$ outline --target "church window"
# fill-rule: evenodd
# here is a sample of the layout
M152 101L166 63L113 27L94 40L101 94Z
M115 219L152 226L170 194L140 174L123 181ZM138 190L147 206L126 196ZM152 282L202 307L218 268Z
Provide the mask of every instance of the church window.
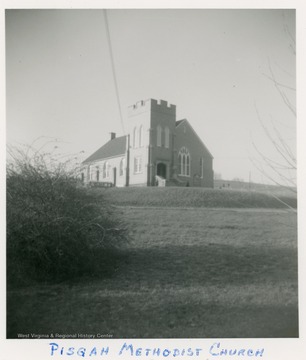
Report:
M186 157L186 176L190 176L190 158L188 154Z
M169 142L170 136L170 132L168 127L166 127L165 130L165 147L168 148L169 148L169 144L170 140Z
M139 129L139 147L142 147L143 145L143 126L141 125Z
M182 169L182 155L183 154L179 153L178 158L178 173L181 174L182 174L183 170Z
M137 129L135 126L133 133L133 148L136 148L137 144Z
M190 176L190 156L189 152L186 147L182 147L179 152L178 157L178 161L179 175L186 176Z
M142 161L141 157L135 157L134 160L134 173L141 173L142 169Z
M162 129L160 125L158 125L157 128L157 146L159 146L159 148L162 144Z
M124 159L122 158L120 162L119 172L119 176L123 176L124 172Z

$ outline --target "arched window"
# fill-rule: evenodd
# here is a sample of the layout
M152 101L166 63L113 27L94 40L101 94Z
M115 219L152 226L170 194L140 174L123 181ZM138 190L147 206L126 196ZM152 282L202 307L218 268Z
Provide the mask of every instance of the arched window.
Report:
M135 126L133 133L133 148L136 148L137 144L137 129Z
M190 176L190 155L188 150L186 147L182 147L179 152L178 157L178 161L179 175L188 176Z
M141 125L139 129L139 147L142 147L143 145L143 126Z
M179 152L178 159L178 174L182 174L182 156Z
M186 157L186 176L190 176L190 160L189 153Z
M168 148L169 148L170 138L170 131L168 127L166 127L165 130L165 147Z
M159 146L159 148L162 144L162 129L160 125L158 125L157 128L157 146Z
M124 158L122 158L120 162L119 172L119 176L123 176L124 172Z

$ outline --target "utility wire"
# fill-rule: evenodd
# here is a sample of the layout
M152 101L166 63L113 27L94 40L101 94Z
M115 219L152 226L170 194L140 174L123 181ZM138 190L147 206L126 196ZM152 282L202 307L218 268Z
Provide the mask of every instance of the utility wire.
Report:
M117 101L118 105L121 123L123 131L124 135L125 133L125 129L122 115L122 111L120 101L118 85L117 81L115 68L113 54L112 48L110 35L108 22L107 11L108 10L104 9L104 13L106 30L107 37L110 55L112 68L112 72L114 81L115 88Z

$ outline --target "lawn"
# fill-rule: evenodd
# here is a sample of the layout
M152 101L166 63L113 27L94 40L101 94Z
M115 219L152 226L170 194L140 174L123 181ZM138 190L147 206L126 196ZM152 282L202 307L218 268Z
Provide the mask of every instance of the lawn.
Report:
M152 338L293 337L298 337L297 244L297 220L295 211L280 209L217 209L198 207L185 208L157 206L132 207L126 204L117 208L130 230L131 240L123 251L121 262L113 276L108 278L86 278L59 284L32 285L21 289L8 290L8 338L16 338L20 334L82 334L98 334L111 335L115 338Z
M229 208L291 208L296 209L297 205L297 199L296 194L292 193L291 196L285 195L287 193L249 191L225 189L224 190L204 188L182 187L127 187L123 188L113 188L105 190L101 189L96 190L99 195L102 191L107 199L114 205L131 206L147 206L170 207L184 207Z

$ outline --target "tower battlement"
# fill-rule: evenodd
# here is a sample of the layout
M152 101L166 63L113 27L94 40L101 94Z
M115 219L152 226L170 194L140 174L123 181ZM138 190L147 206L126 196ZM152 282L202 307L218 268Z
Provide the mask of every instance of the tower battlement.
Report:
M153 110L162 111L166 111L170 113L175 113L176 110L176 106L171 104L164 100L159 100L151 99L151 105Z
M143 112L148 111L150 110L164 113L171 114L175 116L176 112L176 106L171 104L166 101L162 100L149 99L145 100L142 100L135 103L135 104L128 107L128 116L133 116Z

